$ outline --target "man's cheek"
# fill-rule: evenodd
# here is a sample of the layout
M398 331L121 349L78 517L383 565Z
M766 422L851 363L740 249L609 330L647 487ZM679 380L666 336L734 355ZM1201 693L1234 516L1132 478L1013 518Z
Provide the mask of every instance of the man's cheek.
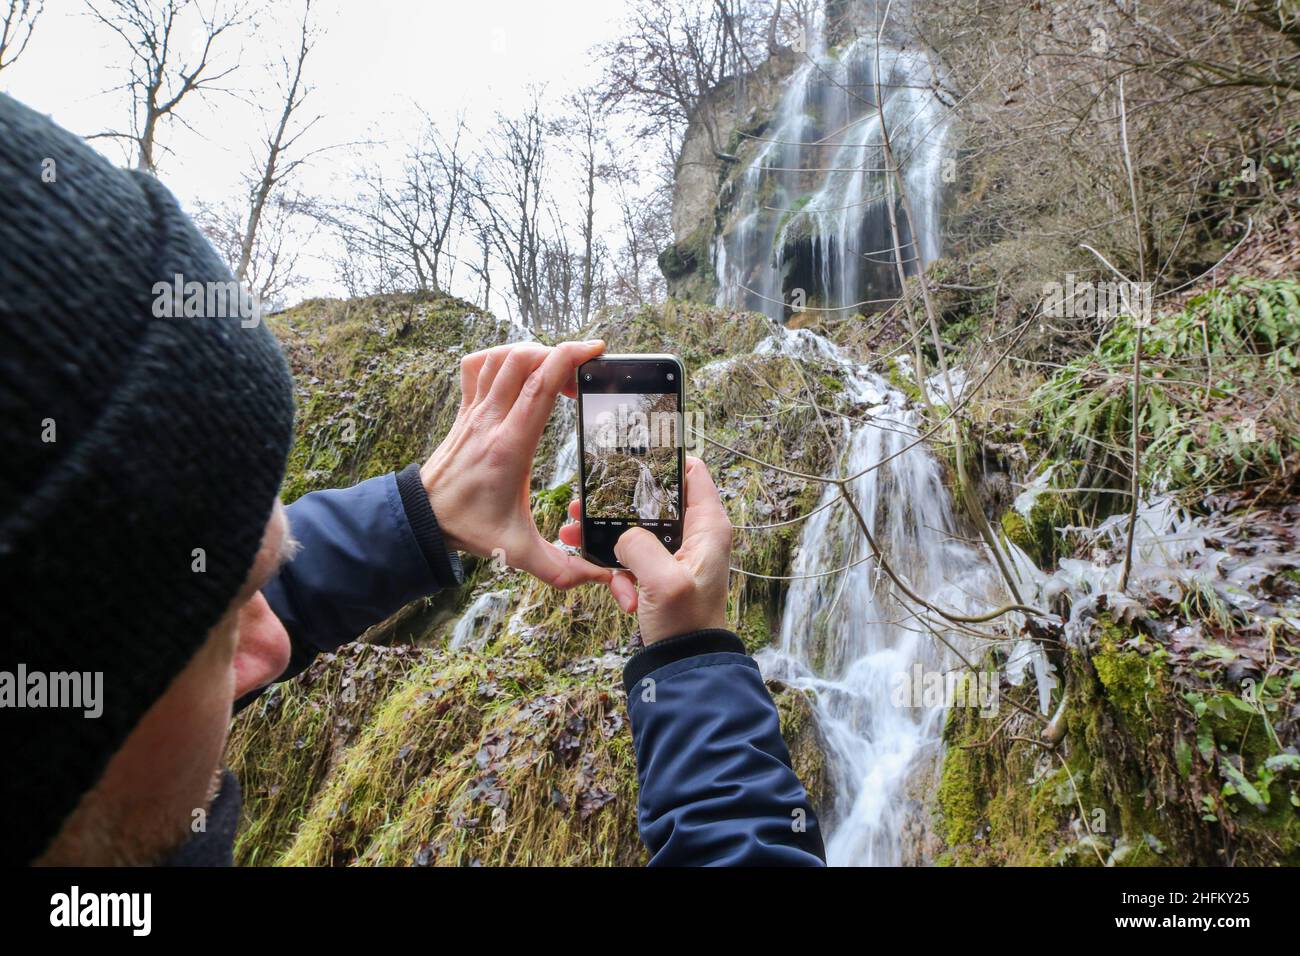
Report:
M239 615L239 632L234 663L236 701L247 693L272 682L287 669L291 654L291 645L287 632L260 592L244 606Z

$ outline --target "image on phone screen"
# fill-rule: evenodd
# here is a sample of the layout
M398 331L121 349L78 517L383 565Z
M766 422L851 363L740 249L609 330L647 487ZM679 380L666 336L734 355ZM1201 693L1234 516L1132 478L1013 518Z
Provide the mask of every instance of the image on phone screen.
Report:
M618 537L630 527L639 526L653 532L670 552L680 546L683 502L682 476L684 456L682 436L683 370L679 360L671 356L626 356L612 355L583 364L578 373L580 469L584 555L600 565L620 567L612 549Z

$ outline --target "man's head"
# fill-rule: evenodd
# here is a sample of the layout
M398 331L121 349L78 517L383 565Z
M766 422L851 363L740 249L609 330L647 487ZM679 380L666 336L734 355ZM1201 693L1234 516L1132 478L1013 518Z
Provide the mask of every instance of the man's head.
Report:
M141 865L161 860L193 834L196 823L202 822L220 781L220 757L225 743L233 701L275 679L288 665L290 646L287 633L259 591L296 549L283 508L277 504L267 524L261 547L244 585L194 656L144 715L111 759L98 783L86 793L38 862L50 865Z
M287 638L257 592L285 553L288 528L276 499L292 431L292 387L283 358L269 330L239 310L212 306L231 275L165 190L151 177L121 171L47 119L0 95L0 412L6 462L0 481L0 578L6 582L5 630L0 638L0 669L17 695L3 704L5 857L12 862L152 862L178 844L207 805L234 697L275 677L287 660ZM65 675L102 675L102 715L90 718L49 690ZM168 291L181 286L187 308Z

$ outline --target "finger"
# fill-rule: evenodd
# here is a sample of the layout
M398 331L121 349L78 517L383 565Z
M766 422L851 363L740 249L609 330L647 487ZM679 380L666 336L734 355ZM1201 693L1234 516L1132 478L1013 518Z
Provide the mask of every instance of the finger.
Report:
M719 494L707 467L702 460L694 456L686 456L685 499L687 510L699 509L701 513L716 513L725 517L726 513Z
M664 547L655 535L640 527L633 527L624 532L615 543L615 554L621 564L635 575L642 585L653 585L667 580L681 572L676 560Z
M496 347L488 351L478 374L474 401L476 405L485 402L497 374L512 349L510 345Z
M638 605L639 593L631 576L627 573L617 572L612 575L609 584L610 591L619 607L626 613L635 613Z
M581 525L576 523L562 525L559 530L558 536L562 543L571 547L580 548L582 545L582 538Z
M461 407L463 408L474 401L477 390L477 383L480 372L487 357L493 348L476 351L463 357L461 361L461 388L462 396Z
M566 379L561 392L566 397L576 400L578 396L578 389L577 376L575 367L575 373ZM589 340L592 341L601 341L599 340Z
M729 535L731 529L730 522L716 487L706 466L701 460L692 456L686 456L685 492L684 496L686 504L684 518L686 528L713 529L725 529Z
M576 498L571 500L567 507L567 513L569 517L575 521L580 521L582 516L581 509L581 500Z
M536 343L527 343L514 346L506 356L492 382L486 397L486 404L501 416L505 416L518 398L521 389L527 377L541 365L551 350L547 347Z
M603 352L605 345L600 339L587 342L565 342L555 347L540 366L528 376L520 392L519 398L506 418L506 426L515 431L520 441L534 447L553 411L556 399L566 382L574 376L578 366Z
M532 574L543 582L560 589L567 589L586 582L608 582L611 575L610 569L599 567L577 556L568 553L542 539L539 535L520 561L518 567Z

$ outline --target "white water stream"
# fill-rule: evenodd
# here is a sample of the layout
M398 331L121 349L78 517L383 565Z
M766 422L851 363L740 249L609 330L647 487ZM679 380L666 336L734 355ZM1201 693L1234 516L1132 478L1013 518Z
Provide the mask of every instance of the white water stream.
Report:
M791 570L779 642L757 655L764 675L812 691L834 793L827 846L830 863L845 865L890 865L904 860L903 834L921 807L909 784L923 779L938 751L945 705L911 693L917 673L945 676L960 665L929 627L969 654L966 638L904 599L877 566L851 510L841 501L815 513L805 524ZM840 365L861 421L826 418L841 452L839 475L863 474L849 485L869 528L888 561L910 588L941 607L967 614L988 609L998 594L998 582L981 549L965 541L956 524L940 466L923 444L916 444L918 416L902 394L872 372L848 359L829 341L807 330L781 331L758 347L759 354L780 351L813 363ZM840 495L835 486L827 486L819 504L828 504Z
M939 753L945 702L899 695L916 674L947 674L959 663L931 628L960 649L967 640L906 600L877 566L851 510L839 501L806 520L792 567L779 641L757 655L765 676L811 691L834 795L825 811L829 861L841 865L887 865L920 858L906 835L925 831L922 789ZM873 312L872 303L896 297L898 288L888 204L896 199L883 169L880 122L875 103L876 49L874 35L849 43L835 56L814 36L809 60L795 72L755 158L738 178L728 226L716 244L718 304L764 312L778 322L802 310L797 295L829 317ZM841 475L863 474L851 483L851 491L888 562L912 590L940 607L971 614L1001 603L997 581L981 547L962 539L939 465L924 444L916 444L918 417L903 394L818 334L780 328L756 348L756 354L786 353L812 364L840 365L855 419L828 417ZM888 44L878 51L885 116L917 219L917 242L912 242L897 206L906 271L939 254L940 173L947 132L926 57ZM829 504L840 492L827 485L820 504Z
M639 473L633 496L633 510L639 518L646 520L658 520L665 504L665 493L646 462L638 462Z
M869 29L834 53L828 52L819 21L810 35L808 56L790 79L771 124L760 134L757 153L734 183L728 222L715 247L715 271L719 278L717 304L761 311L779 320L809 308L829 314L869 313L898 294L898 281L888 206L894 202L904 266L908 274L939 255L944 163L949 157L947 112L932 88L935 78L931 59L891 29L877 50L875 32ZM917 235L914 243L886 167L881 128L882 114L912 205ZM876 77L880 82L883 110L876 106ZM896 16L905 4L893 3Z

